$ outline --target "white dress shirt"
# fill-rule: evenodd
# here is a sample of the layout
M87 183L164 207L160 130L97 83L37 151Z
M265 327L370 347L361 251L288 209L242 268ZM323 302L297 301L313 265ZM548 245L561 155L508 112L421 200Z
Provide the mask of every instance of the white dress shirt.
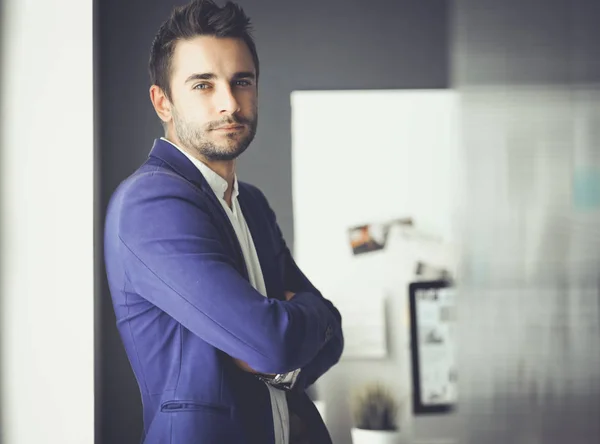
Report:
M254 243L237 198L239 193L237 175L234 179L234 184L231 199L231 209L225 200L225 195L228 185L227 181L203 163L189 154L169 140L162 138L180 151L199 169L223 207L233 227L242 250L251 285L266 298L267 292L261 267ZM285 392L265 383L269 391L270 395L273 416L275 444L289 444L289 414L286 396Z

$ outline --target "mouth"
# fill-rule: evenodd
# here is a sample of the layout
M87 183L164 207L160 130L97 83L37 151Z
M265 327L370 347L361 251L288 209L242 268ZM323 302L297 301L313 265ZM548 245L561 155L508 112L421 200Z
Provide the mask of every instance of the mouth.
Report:
M215 131L222 131L233 132L242 130L245 127L242 125L228 125L230 126L226 126L220 127L215 129Z

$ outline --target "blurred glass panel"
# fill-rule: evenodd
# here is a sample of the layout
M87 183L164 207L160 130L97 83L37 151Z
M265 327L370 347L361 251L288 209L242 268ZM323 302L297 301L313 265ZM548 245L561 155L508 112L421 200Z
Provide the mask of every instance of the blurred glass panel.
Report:
M600 3L583 0L461 0L453 3L453 39L454 83L462 97L462 138L465 167L462 225L463 262L459 303L459 443L591 444L600 442L600 205L600 53L596 47L600 37Z
M455 83L461 95L462 138L465 167L462 225L463 263L459 304L459 443L499 443L600 443L600 291L600 77L598 52L591 47L590 40L598 41L600 30L589 17L600 17L599 7L590 2L559 0L494 2L485 0L455 2L454 39Z

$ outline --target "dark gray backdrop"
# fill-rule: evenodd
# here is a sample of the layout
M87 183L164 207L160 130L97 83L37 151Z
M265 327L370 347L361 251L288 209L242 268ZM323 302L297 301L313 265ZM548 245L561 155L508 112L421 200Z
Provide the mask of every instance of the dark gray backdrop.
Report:
M291 131L290 92L303 89L356 89L447 88L449 83L448 42L448 6L445 0L372 0L368 2L353 0L240 0L241 4L253 20L261 65L259 105L259 129L255 141L239 163L239 177L260 187L269 199L277 215L286 241L293 247L293 222L291 194ZM127 444L138 442L142 425L139 391L117 333L102 262L101 232L106 204L117 184L145 160L154 138L161 136L161 127L148 99L147 60L152 39L161 22L167 17L173 5L185 3L154 0L97 0L96 5L96 101L98 198L97 203L97 250L96 443ZM360 122L348 122L348 130L360 126Z

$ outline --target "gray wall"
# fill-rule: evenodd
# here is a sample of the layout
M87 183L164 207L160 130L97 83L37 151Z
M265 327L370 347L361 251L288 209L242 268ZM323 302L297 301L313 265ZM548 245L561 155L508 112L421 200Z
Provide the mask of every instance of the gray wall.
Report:
M240 177L259 186L269 199L277 215L286 240L293 247L293 221L291 195L291 175L290 92L301 89L359 89L446 88L449 82L448 43L448 5L444 0L376 0L368 2L353 0L306 0L291 2L276 0L243 0L239 2L253 19L261 63L259 131L252 147L239 162ZM147 156L153 139L161 135L161 128L148 99L148 85L146 67L151 40L159 25L167 16L174 3L155 0L97 1L97 97L99 182L98 227L100 231L108 198L119 182L132 172ZM137 442L141 429L141 411L138 389L123 351L116 329L102 264L98 260L97 426L97 442L116 444ZM98 241L98 254L101 259L101 245ZM331 431L336 437L345 432Z

